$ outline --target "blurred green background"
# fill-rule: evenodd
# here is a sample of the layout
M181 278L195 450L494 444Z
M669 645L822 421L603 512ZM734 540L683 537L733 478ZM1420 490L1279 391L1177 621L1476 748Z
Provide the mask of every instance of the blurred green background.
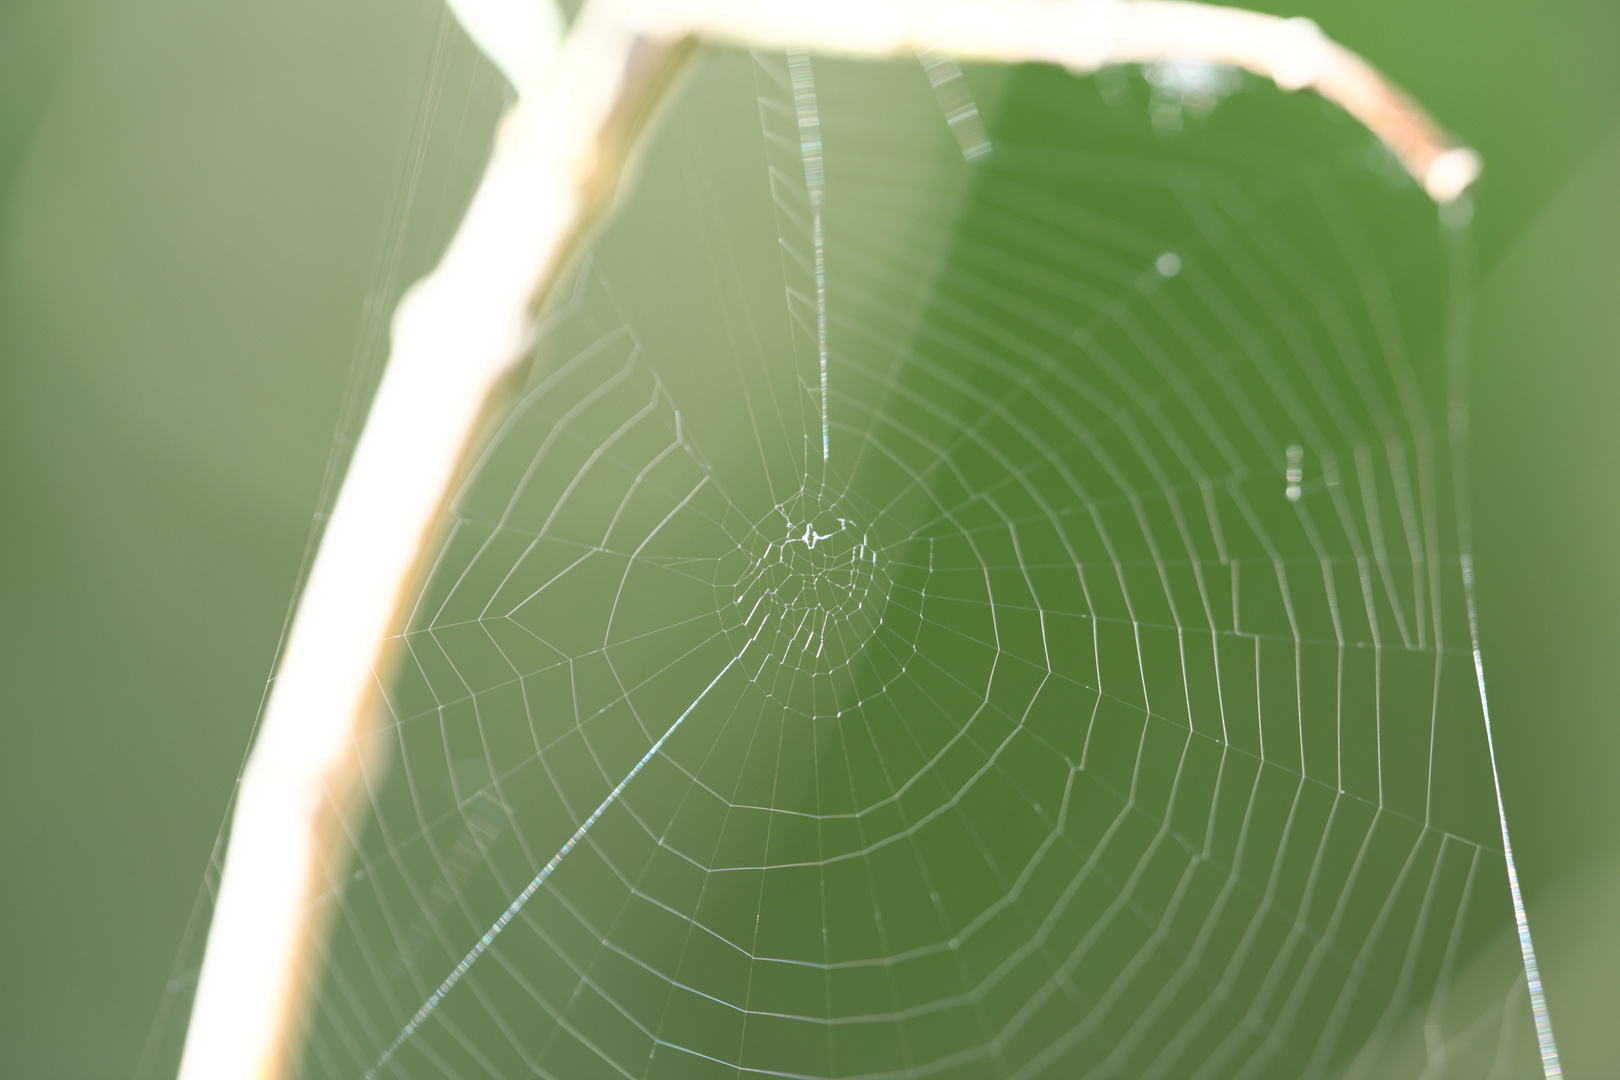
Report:
M353 388L369 385L380 350L378 311L427 264L472 177L501 93L433 3L405 0L256 5L169 0L18 0L0 9L0 962L0 1076L117 1077L133 1074L172 968L248 738L332 459L355 429ZM1387 71L1486 156L1478 198L1481 263L1474 371L1473 475L1483 638L1510 822L1557 1032L1571 1076L1613 1076L1620 1057L1620 783L1620 560L1620 295L1620 7L1594 0L1513 5L1500 0L1263 5L1311 18ZM433 140L416 137L424 99L435 108ZM395 253L393 223L408 214L413 243Z

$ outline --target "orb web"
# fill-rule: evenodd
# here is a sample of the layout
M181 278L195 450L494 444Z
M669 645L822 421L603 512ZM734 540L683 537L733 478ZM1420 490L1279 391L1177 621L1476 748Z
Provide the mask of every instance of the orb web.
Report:
M547 313L530 376L448 512L448 534L408 626L352 863L333 869L332 926L302 1071L321 1077L1430 1077L1531 1074L1536 1060L1468 633L1457 303L1466 299L1466 233L1396 175L1368 133L1321 104L1224 72L1164 72L1067 73L715 52L705 58L654 137L634 191Z

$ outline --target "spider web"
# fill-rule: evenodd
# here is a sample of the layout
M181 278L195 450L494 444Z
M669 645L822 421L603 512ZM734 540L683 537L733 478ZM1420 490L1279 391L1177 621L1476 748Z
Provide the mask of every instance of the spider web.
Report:
M1519 960L1465 589L1466 518L1458 471L1467 221L1444 223L1366 131L1318 100L1186 64L1076 78L1053 69L968 69L934 53L908 65L720 52L707 56L663 121L628 201L548 312L529 379L452 505L447 538L410 620L350 865L333 868L332 926L302 1071L318 1077L1074 1077L1527 1076L1539 1071L1530 989Z

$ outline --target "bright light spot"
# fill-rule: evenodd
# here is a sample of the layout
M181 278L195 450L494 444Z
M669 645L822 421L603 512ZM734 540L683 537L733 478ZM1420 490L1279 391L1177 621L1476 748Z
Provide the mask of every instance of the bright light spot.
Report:
M1422 181L1430 196L1443 205L1453 204L1479 175L1482 167L1479 155L1473 151L1465 148L1453 148L1441 154L1431 163Z
M1243 75L1235 66L1186 59L1155 61L1143 66L1143 74L1153 89L1150 105L1150 113L1154 127L1162 131L1179 131L1183 125L1183 112L1190 112L1199 117L1209 116L1221 99L1241 88Z

